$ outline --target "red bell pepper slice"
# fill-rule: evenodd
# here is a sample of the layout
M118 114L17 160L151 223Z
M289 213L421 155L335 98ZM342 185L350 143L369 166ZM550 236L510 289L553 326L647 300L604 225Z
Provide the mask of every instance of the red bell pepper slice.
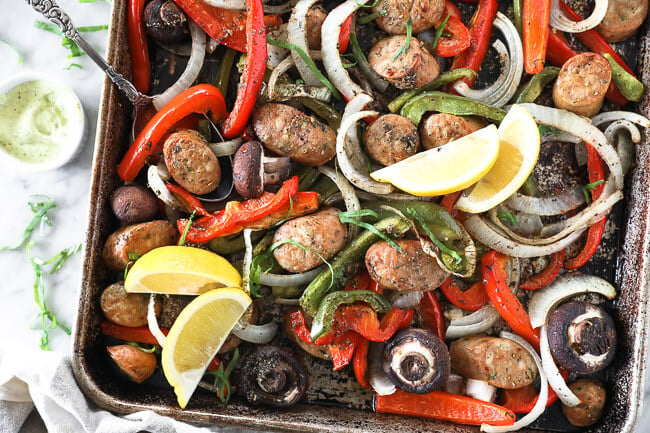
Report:
M166 184L167 189L178 199L188 212L196 212L196 214L205 216L209 216L210 214L203 206L200 200L195 196L186 190L182 187L174 184Z
M486 303L490 301L482 281L480 281L474 284L468 289L464 291L449 277L440 287L441 290L447 299L454 305L466 311L477 311Z
M495 0L479 0L478 6L470 22L469 28L470 40L470 46L453 60L451 69L466 68L470 68L478 73L480 67L484 60L490 44L490 40L492 33L493 21L498 11L498 2ZM463 79L470 87L476 79Z
M364 338L357 346L353 358L353 370L358 383L365 388L370 388L370 385L368 381L368 363L367 359L370 341Z
M435 391L428 394L411 394L398 389L395 393L386 396L376 395L374 402L376 413L385 413L416 416L472 425L488 424L497 426L514 424L516 418L513 412L501 406L469 397L439 391Z
M290 204L290 199L297 194L298 184L298 177L295 176L285 182L277 193L265 193L260 197L242 202L232 201L228 202L223 210L200 218L195 221L187 232L186 240L192 242L206 242L216 237L238 232L236 230L242 228L247 224L253 223L282 209ZM177 229L182 233L189 221L185 219L177 220Z
M446 17L449 16L445 25L444 32L450 34L450 36L444 35L440 37L436 46L436 55L443 57L452 57L458 55L470 47L470 32L464 24L457 8L448 0L445 3L445 9L440 20L433 24L438 28L443 22Z
M128 39L131 56L133 84L139 92L145 94L149 93L151 80L151 67L149 59L148 43L143 21L143 12L145 4L148 0L130 0L127 20L128 32Z
M423 323L423 325L434 333L443 341L445 341L445 325L443 312L438 299L433 291L428 291L423 294L423 298L420 302L420 311Z
M126 341L130 341L145 344L158 344L157 340L150 331L148 327L130 327L119 325L109 321L102 321L100 327L101 325L102 334ZM169 330L161 327L162 334L167 335Z
M335 315L335 334L340 334L353 330L369 340L377 342L384 342L388 340L399 330L408 327L412 320L414 314L414 310L405 310L397 308L393 308L384 316L380 322L375 311L370 306L363 304L356 305L346 305L338 308ZM323 344L333 337L326 335L315 340L317 344Z
M565 260L564 265L565 269L575 269L580 267L586 263L593 255L599 246L605 229L607 218L603 218L588 228L586 243L580 253L574 257ZM598 153L591 145L586 144L588 158L587 163L588 169L589 183L605 179L605 171L603 162ZM591 191L591 195L593 200L597 199L601 195L604 188L603 184L594 187Z
M335 337L333 341L328 346L329 351L332 358L333 366L334 371L340 370L351 362L356 348L363 338L357 332L349 331Z
M503 389L501 395L501 405L511 410L516 413L521 413L523 414L531 412L537 402L538 396L538 392L532 384L531 384L522 388L514 389ZM549 384L548 389L548 396L546 406L547 407L555 403L559 398ZM568 375L568 371L562 369L561 374L566 381Z
M236 100L233 109L223 125L223 136L227 139L235 138L243 133L249 118L254 108L257 96L262 86L266 69L267 53L267 43L262 0L246 0L246 7L247 11L246 26L247 55Z
M463 222L466 218L466 214L454 207L459 198L463 191L458 191L451 193L447 194L442 197L440 204L451 216L460 222Z
M225 102L219 90L210 84L200 84L189 88L175 97L160 110L153 117L139 134L124 156L117 169L117 173L123 181L133 181L165 134L172 129L177 122L190 114L211 112L211 118L213 122L218 122L227 116Z
M570 47L564 35L555 29L549 28L547 52L546 57L547 62L558 67L562 67L565 62L572 57L579 54Z
M548 264L544 270L537 274L531 276L525 281L519 285L520 288L526 290L536 290L546 286L552 282L559 274L563 266L565 255L565 250L563 249L555 253L550 256Z
M246 20L247 16L245 11L224 9L211 6L202 0L174 0L183 11L194 21L213 39L218 43L234 49L241 52L246 52L247 40L246 32L247 24ZM282 24L282 18L278 15L267 15L264 18L266 28L268 29Z
M524 0L522 17L523 27L523 39L524 61L525 70L529 74L534 74L539 72L543 69L547 51L548 39L548 31L550 20L551 0Z
M531 325L529 316L517 298L508 287L506 266L509 259L508 257L495 251L490 251L482 257L481 263L483 282L487 293L493 305L512 330L531 344L537 350L539 350L539 329L533 329Z
M341 54L345 53L348 47L350 38L351 30L351 23L352 15L350 15L343 23L340 31L338 45L339 49L339 53Z

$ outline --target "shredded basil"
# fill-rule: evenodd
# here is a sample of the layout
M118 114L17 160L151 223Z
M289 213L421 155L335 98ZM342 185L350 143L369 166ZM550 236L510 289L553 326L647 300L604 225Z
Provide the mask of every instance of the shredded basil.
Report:
M321 72L310 57L305 52L303 49L293 44L269 38L267 38L267 42L271 45L297 52L310 69L323 85L328 88L334 97L338 100L342 100L342 96L336 88Z
M83 69L85 68L81 65L77 63L72 63L64 67L64 70L68 71L72 69L72 68Z
M379 237L399 252L403 250L388 236L384 233L380 231L373 225L357 219L357 218L372 217L378 219L378 214L374 211L370 209L364 209L360 210L343 212L339 213L339 220L343 223L350 223L366 229Z
M132 346L133 346L145 353L155 353L158 347L157 345L153 345L151 348L147 349L148 348L143 348L139 343L131 341L125 343Z
M358 63L358 61L356 57L353 53L347 53L340 56L346 59L351 57L352 61L351 63L343 63L343 67L346 69L356 66Z
M33 293L34 299L40 311L37 316L40 321L41 332L40 348L43 350L51 350L49 343L49 332L58 328L68 335L72 334L70 329L62 323L58 321L57 317L47 306L45 296L45 287L43 279L44 269L45 266L52 265L48 273L53 274L62 268L66 260L81 249L81 244L62 250L47 261L31 255L31 249L35 243L31 240L26 246L25 250L26 256L32 267L34 274Z
M497 217L502 221L512 226L516 225L517 223L517 218L515 214L510 212L497 212Z
M63 37L61 45L69 51L69 54L65 57L69 59L79 57L85 55L85 54L73 40L63 35L63 34L58 26L54 24L41 21L35 21L33 25L37 28ZM108 25L95 25L93 26L84 26L76 28L80 32L95 32L108 29Z
M56 207L56 205L52 199L46 196L44 195L32 196L41 200L27 203L34 215L32 219L25 229L20 239L13 244L8 246L0 247L0 251L20 249L29 240L31 235L37 226L39 226L42 235L46 226L52 227L52 223L48 214L50 210Z
M233 371L239 358L239 349L235 347L232 358L224 370L223 368L223 364L220 364L217 370L210 370L206 371L206 374L210 374L215 376L214 387L218 389L217 395L224 404L227 404L231 395L231 387L229 378Z
M184 246L186 239L186 237L196 216L196 210L194 210L190 216L187 224L184 229L182 234L178 242L179 247L180 246Z
M435 51L440 38L443 36L444 29L451 15L452 14L448 14L439 27L435 32L432 44L432 49Z
M379 2L381 0L375 0L374 2L370 4L367 4L359 3L357 0L356 5L360 8L372 8L376 6Z
M401 54L405 54L408 50L409 49L412 37L412 24L410 16L409 17L406 22L406 40L404 44L400 49L395 55L392 60L395 61Z
M381 10L383 11L376 11L371 14L358 18L357 22L361 25L364 25L369 23L373 21L380 16L382 16L386 15L385 11Z
M129 261L125 267L123 275L123 279L126 280L126 278L131 267L141 256L139 254L131 252L127 253L129 260Z
M17 58L17 62L18 64L22 64L23 62L23 58L19 51L9 42L5 40L0 39L0 43L4 44L5 45L12 51L16 54Z
M591 201L591 197L589 193L589 191L605 182L603 179L601 179L594 182L586 184L587 185L582 186L582 190L586 203L590 203Z
M457 252L452 249L448 247L441 241L432 233L423 217L416 212L414 208L407 208L407 214L413 218L421 225L425 232L425 233L431 240L436 247L440 249L440 251L452 257L457 265L461 263L463 259Z

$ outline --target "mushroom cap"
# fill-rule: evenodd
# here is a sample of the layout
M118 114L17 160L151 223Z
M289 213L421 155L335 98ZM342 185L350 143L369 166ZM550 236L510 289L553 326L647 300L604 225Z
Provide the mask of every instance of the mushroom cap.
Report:
M600 307L585 301L571 301L560 306L553 312L549 319L547 334L552 355L559 365L569 371L580 374L590 374L603 369L613 361L616 350L616 332L614 322L610 315Z
M448 349L445 343L429 330L414 328L406 328L396 333L385 345L382 355L382 368L390 380L399 388L407 392L425 394L442 387L449 376L451 363Z
M182 10L171 0L153 0L146 5L143 12L143 19L147 33L155 40L162 43L177 43L182 41L189 33L188 21Z
M238 193L247 199L259 197L264 192L263 173L263 156L264 154L262 145L257 141L250 141L241 145L234 157L233 164L233 178L234 186Z

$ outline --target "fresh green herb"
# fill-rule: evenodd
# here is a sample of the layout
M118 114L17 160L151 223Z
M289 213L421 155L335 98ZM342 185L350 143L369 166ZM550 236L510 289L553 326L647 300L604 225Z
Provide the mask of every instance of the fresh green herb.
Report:
M61 45L70 51L66 57L69 59L79 57L85 55L85 54L74 41L63 34L58 26L51 23L40 21L35 21L34 26L39 29L50 32L63 37ZM84 26L76 28L80 32L95 32L108 29L108 25L96 25L94 26Z
M586 203L590 203L591 201L591 197L589 193L589 191L598 186L604 183L604 179L601 179L594 182L586 184L587 185L582 186L582 190Z
M342 96L336 88L321 72L310 57L305 52L303 49L293 44L269 38L267 38L267 42L271 45L297 52L310 69L324 86L328 88L334 97L338 100L342 100Z
M193 222L196 216L196 211L193 211L189 218L188 222L184 229L182 234L178 242L179 247L180 246L184 246L186 239L186 237Z
M138 254L129 252L128 255L129 261L125 267L123 275L123 279L126 280L127 275L129 271L132 266L141 256Z
M81 243L63 250L47 260L43 260L35 256L30 255L34 242L30 241L26 246L25 250L26 256L32 267L34 274L33 295L36 303L40 311L37 317L40 321L42 331L40 345L41 350L51 350L49 343L49 332L58 328L68 335L71 334L70 329L57 320L56 315L47 308L45 297L45 288L43 278L44 266L52 265L48 273L52 274L61 269L67 259L81 249Z
M358 61L356 57L353 53L347 53L340 56L346 59L351 58L351 62L349 63L343 63L343 67L346 69L353 67L357 65Z
M407 214L414 219L420 224L424 230L426 235L430 238L434 245L440 249L440 251L452 257L457 265L461 263L463 259L462 256L452 249L448 247L433 234L426 223L423 217L416 212L414 208L407 208Z
M77 63L72 63L64 67L64 70L68 71L72 69L72 68L83 69L85 68L81 65Z
M542 124L538 124L538 128L540 133L540 135L549 134L558 135L563 133L563 131L559 130L559 129L552 126Z
M358 60L367 63L368 61L360 47L358 40L355 33L351 31L350 37L350 41L352 46L352 50Z
M139 349L145 353L155 353L158 347L157 345L153 345L150 349L149 347L148 349L141 346L137 342L129 341L130 342L126 342L126 344L133 346Z
M432 45L432 49L435 51L440 38L443 36L443 33L448 20L452 14L448 14L441 24L436 30L433 40Z
M392 239L372 225L356 218L371 217L377 219L379 218L378 214L374 211L370 209L363 209L361 210L343 212L339 213L339 220L343 223L350 223L366 229L379 237L390 245L399 252L403 251Z
M383 10L379 10L381 11L376 11L372 13L359 18L357 21L360 25L364 25L369 23L373 21L380 16L384 16L387 13Z
M210 374L215 376L214 387L218 389L217 395L224 404L227 404L231 395L231 387L229 378L233 371L239 358L239 349L235 347L232 358L224 371L222 363L220 364L217 370L210 370L206 371L206 374Z
M409 49L412 36L412 24L410 16L409 17L406 22L406 40L404 44L400 49L395 55L392 60L395 61L401 54L405 54L408 50Z
M5 45L12 51L16 54L17 58L17 62L18 64L22 64L23 62L23 58L19 51L10 43L8 41L0 39L0 43L4 44Z
M85 32L83 33L91 32L95 32L105 30L106 30L110 27L107 25L95 25L93 26L85 26L79 27L76 29L80 32Z
M497 212L497 217L502 221L512 226L516 225L517 223L517 219L515 214L510 212Z
M364 4L357 1L356 4L359 8L372 8L376 6L379 2L381 0L375 0L373 3L369 4Z
M261 263L266 260L269 259L273 251L283 245L288 244L294 245L306 251L317 255L329 268L331 272L332 278L331 284L333 284L333 276L334 272L331 264L319 253L292 239L284 239L272 244L264 253L254 257L251 263L251 269L249 275L249 285L251 294L255 297L261 297L259 291L261 287L260 282L260 275L263 273ZM264 272L268 272L267 268Z
M286 216L286 217L276 224L275 223L275 227L278 227L285 223L287 220L291 218L293 211L294 202L293 201L293 197L291 196L289 196L289 200L290 206L288 213Z
M32 196L41 200L33 202L27 202L34 216L24 231L20 239L13 244L8 246L0 247L0 251L20 249L29 239L32 233L38 225L40 227L41 235L44 231L46 225L52 227L52 223L48 214L48 212L56 206L56 205L52 199L46 196L39 195L37 196Z

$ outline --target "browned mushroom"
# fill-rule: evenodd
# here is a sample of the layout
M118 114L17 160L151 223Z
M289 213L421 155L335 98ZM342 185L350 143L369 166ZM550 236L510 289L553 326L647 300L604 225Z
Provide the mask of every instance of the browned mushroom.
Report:
M143 19L147 33L155 40L162 43L175 43L180 42L189 35L189 28L187 19L182 10L171 0L153 0L147 4L143 12Z
M259 196L263 193L265 185L271 185L278 184L288 178L290 170L290 159L287 157L271 157L265 156L263 147L258 141L250 141L243 144L238 150L234 157L233 166L233 178L235 188L240 195L247 199L255 198Z

